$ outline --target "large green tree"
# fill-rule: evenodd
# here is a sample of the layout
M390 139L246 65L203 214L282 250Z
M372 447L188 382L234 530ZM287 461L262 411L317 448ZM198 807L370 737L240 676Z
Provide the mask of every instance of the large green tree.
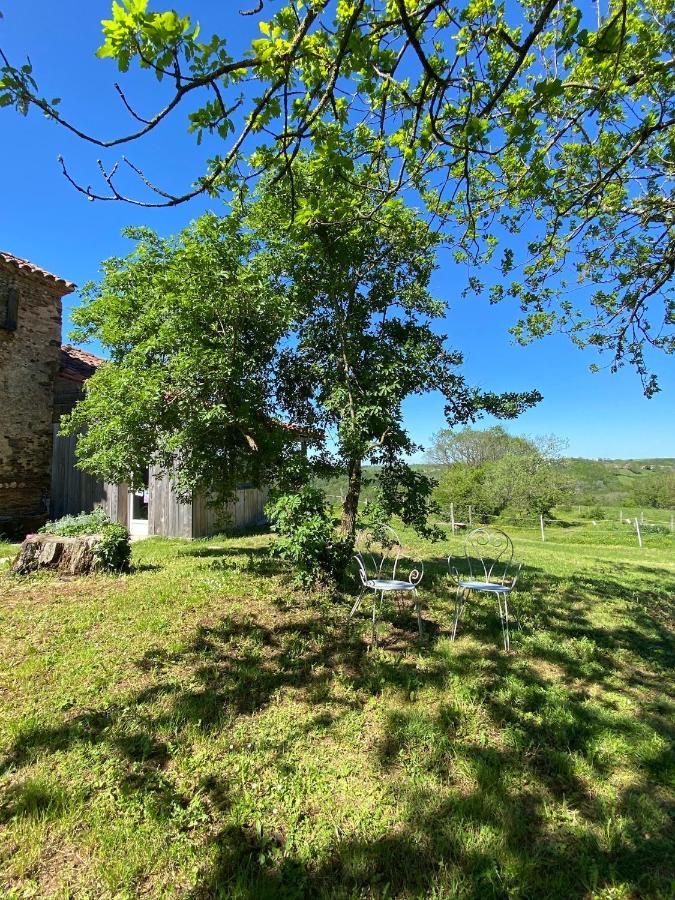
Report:
M151 461L172 474L180 491L187 494L196 487L217 498L228 498L239 480L260 483L275 477L285 456L292 452L296 436L278 414L273 378L280 340L287 332L291 316L282 290L266 256L235 214L222 219L206 214L173 239L162 239L148 229L128 229L127 236L137 242L129 256L105 261L101 281L84 288L84 302L73 314L78 338L99 340L111 357L87 383L86 395L63 424L71 433L80 433L77 453L84 468L112 481L142 484L143 472Z
M149 6L148 0L114 1L99 56L113 60L123 74L136 65L170 86L167 100L153 116L140 116L120 85L121 98L134 119L131 133L103 140L68 118L66 108L42 94L31 66L0 56L0 104L26 112L33 107L97 147L127 149L185 108L189 128L198 138L215 136L210 163L183 192L171 192L122 158L140 177L140 196L123 194L114 160L100 164L104 183L99 191L64 168L65 175L88 197L159 206L180 204L199 194L235 190L263 169L290 178L301 149L310 143L330 174L348 183L354 154L378 171L386 160L389 177L383 200L397 192L416 190L462 261L499 264L504 276L485 279L485 268L469 277L472 289L492 289L491 298L514 297L524 313L514 332L523 342L560 327L581 344L609 351L613 367L633 362L650 394L657 388L644 347L674 350L672 278L675 266L675 201L673 197L675 99L675 32L672 0L609 0L608 5L554 0L461 0L290 0L278 4L257 0L231 28L236 12L228 5L221 24L225 32L237 31L234 41L201 31L187 15ZM522 231L528 252L515 254L512 233ZM571 293L571 284L579 278L588 289Z

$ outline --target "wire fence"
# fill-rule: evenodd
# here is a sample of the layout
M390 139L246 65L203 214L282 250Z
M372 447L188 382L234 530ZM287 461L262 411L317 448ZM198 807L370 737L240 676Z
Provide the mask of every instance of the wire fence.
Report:
M453 534L459 534L472 528L487 525L516 528L533 532L543 542L549 541L577 543L600 544L615 541L626 544L666 546L675 545L675 510L633 507L616 507L576 504L555 509L552 515L505 512L498 515L483 512L478 505L451 504L448 508L442 510L436 521L439 525L447 527ZM329 493L326 498L336 509L342 506L345 497L338 493Z
M557 511L555 515L502 513L498 515L488 514L473 506L456 506L451 503L449 509L443 511L439 520L449 526L453 533L484 525L502 525L537 531L543 543L552 536L551 532L557 536L563 531L584 529L596 532L597 538L614 535L633 539L640 548L644 546L646 537L659 535L675 539L675 513L671 510L649 510L632 508L588 506L567 507Z

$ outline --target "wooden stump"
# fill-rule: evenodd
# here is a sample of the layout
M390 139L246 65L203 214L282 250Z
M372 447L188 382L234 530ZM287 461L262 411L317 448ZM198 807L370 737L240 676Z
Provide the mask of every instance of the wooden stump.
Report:
M25 575L40 570L49 570L71 575L91 574L95 569L97 560L94 550L101 539L101 535L93 535L70 537L48 534L37 534L29 537L23 542L11 568L11 574Z

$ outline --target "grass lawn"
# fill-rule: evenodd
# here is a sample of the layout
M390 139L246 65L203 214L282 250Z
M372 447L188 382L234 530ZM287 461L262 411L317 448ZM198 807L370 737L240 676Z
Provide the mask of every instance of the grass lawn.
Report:
M394 609L381 629L381 647L370 650L368 608L350 629L344 625L350 601L294 591L284 567L267 559L264 534L191 543L155 539L134 544L135 573L121 578L15 580L0 574L0 892L4 898L189 898L420 897L665 898L675 893L673 630L675 543L669 536L653 536L641 552L632 542L611 546L585 542L590 526L537 542L537 533L511 531L525 566L518 602L524 631L513 635L513 654L503 653L496 604L484 601L468 609L455 644L448 639L453 603L439 558L460 543L459 537L435 546L415 542L428 559L423 592L428 645L418 649L415 620L407 609Z
M15 556L19 549L20 545L19 543L11 543L4 540L0 538L0 559L4 559L9 558Z

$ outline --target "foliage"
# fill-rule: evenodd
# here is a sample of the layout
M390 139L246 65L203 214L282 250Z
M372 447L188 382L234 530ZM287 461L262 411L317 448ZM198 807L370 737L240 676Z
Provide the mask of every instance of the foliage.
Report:
M441 223L458 262L480 265L469 277L470 290L489 291L491 300L514 299L524 312L513 333L523 342L561 328L579 344L610 352L614 368L629 362L639 370L647 395L658 389L643 347L674 350L672 281L675 244L672 191L675 108L675 33L672 0L613 0L604 8L546 0L517 0L511 4L465 1L451 9L444 0L370 0L277 4L272 11L261 1L233 26L231 11L222 23L247 50L234 54L226 37L205 34L191 18L168 9L150 10L148 0L113 2L112 17L104 22L100 58L112 60L123 74L135 65L170 84L171 93L155 116L142 120L122 93L127 109L135 118L131 133L106 141L85 133L61 113L58 99L41 94L30 60L21 65L0 57L0 103L25 114L33 106L66 129L99 146L110 147L142 140L168 117L186 109L188 130L214 147L205 170L189 178L185 193L172 193L129 164L147 191L140 198L123 194L116 166L104 172L101 189L76 181L62 161L65 176L89 198L123 199L149 206L172 206L200 195L245 188L250 173L266 172L291 184L290 203L299 216L319 212L321 221L331 220L359 201L352 174L357 157L382 178L382 199L400 193L418 195L432 220ZM327 190L318 208L292 188L302 149L312 147ZM525 235L528 251L520 258L513 251L513 233ZM350 198L328 191L336 182L355 187ZM580 301L570 300L569 282L581 282Z
M579 514L582 519L595 520L595 521L602 520L606 518L605 510L601 506L595 503L590 506L582 509Z
M636 483L633 489L634 500L637 505L667 509L675 509L675 473L671 472L666 474L652 475L646 476Z
M162 239L147 228L128 229L126 235L136 241L136 248L125 258L105 261L101 283L85 288L83 305L73 313L79 340L99 339L112 358L87 382L85 398L61 424L64 431L78 434L77 453L82 467L111 481L139 486L150 461L172 474L179 492L186 495L196 486L218 499L228 499L241 480L260 485L275 469L288 436L278 418L269 372L276 360L278 340L287 332L288 314L265 255L257 253L256 244L235 215L221 219L207 213L173 239Z
M478 467L489 462L494 462L507 455L516 456L537 454L550 459L558 457L565 442L552 436L535 438L529 438L510 434L500 425L483 430L466 427L459 431L448 429L442 429L432 436L430 448L426 454L430 462L443 465L461 463L473 467Z
M78 515L67 515L55 521L48 522L39 529L40 533L68 536L74 536L100 534L107 525L111 524L110 520L102 507L97 507L90 513L83 512Z
M97 569L106 572L123 572L129 569L131 554L130 534L126 527L119 523L112 523L104 524L101 532L102 536L101 540L96 546L94 551L97 561Z
M482 466L470 466L460 463L452 463L439 478L434 495L441 509L447 514L452 503L458 512L464 515L470 506L477 515L495 515L495 506L490 500L485 490L486 471Z
M382 202L377 181L365 168L354 169L352 176L359 184L359 210L369 218L347 217L328 226L313 212L332 202L344 212L355 192L351 186L337 182L328 190L313 158L296 161L295 187L308 202L308 213L292 217L288 185L266 180L257 195L222 220L207 214L171 240L161 239L146 228L128 231L138 244L128 258L107 260L101 284L87 288L84 305L74 315L80 339L99 339L112 357L87 383L86 395L61 427L78 435L79 465L113 482L139 483L149 461L174 474L180 495L198 490L224 500L239 480L272 484L292 493L314 476L344 472L349 480L343 507L343 529L354 534L363 462L379 464L378 487L388 511L429 535L426 518L433 509L432 480L408 467L406 456L418 449L403 426L402 404L406 398L436 389L445 396L447 421L465 422L487 411L500 417L512 417L541 398L537 391L499 395L468 387L458 370L462 354L445 349L446 338L433 327L446 307L428 291L438 239L416 212L395 198Z
M406 398L435 390L443 394L448 422L465 422L487 411L504 418L514 416L541 398L537 391L496 395L468 387L458 370L462 354L446 349L446 336L435 329L434 322L444 316L447 307L428 292L438 239L417 213L399 200L382 200L378 180L362 167L353 168L350 184L335 178L327 186L319 159L302 157L296 161L294 185L267 180L247 213L247 222L273 258L285 285L288 306L294 311L293 342L280 352L278 397L295 422L322 435L315 458L316 474L325 474L329 443L334 447L332 470L346 472L347 484L343 506L343 527L353 535L365 462L379 466L375 481L389 516L395 514L424 534L432 503L433 481L408 466L406 456L418 450L403 425L402 404ZM302 199L303 209L290 219L294 191ZM334 212L328 228L322 217L328 207Z
M353 542L351 536L337 532L324 492L316 488L305 485L293 494L276 494L265 509L277 538L272 548L274 554L294 563L297 572L296 579L301 585L309 586L329 578L341 580L351 557Z
M446 512L451 502L455 505L455 516L468 516L468 507L472 507L473 514L479 518L497 516L504 514L525 516L546 514L570 497L572 487L563 466L539 454L531 452L528 456L507 454L494 461L475 466L454 462L440 478L435 497Z

